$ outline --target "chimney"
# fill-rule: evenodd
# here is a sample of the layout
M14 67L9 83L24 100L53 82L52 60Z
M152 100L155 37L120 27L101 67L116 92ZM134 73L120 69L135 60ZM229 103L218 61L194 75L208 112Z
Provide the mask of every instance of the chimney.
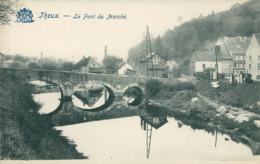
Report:
M107 46L105 46L104 58L105 57L107 56Z
M43 62L43 53L41 51L41 62Z
M215 52L216 54L220 54L220 47L221 46L217 45L215 47Z

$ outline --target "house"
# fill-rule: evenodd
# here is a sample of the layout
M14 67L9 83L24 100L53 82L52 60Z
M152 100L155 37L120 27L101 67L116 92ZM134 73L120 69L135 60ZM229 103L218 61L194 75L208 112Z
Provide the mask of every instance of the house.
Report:
M253 34L252 39L246 52L246 73L250 73L252 75L252 79L260 81L260 34Z
M119 67L115 74L122 75L128 75L135 76L136 75L136 71L135 70L129 63L123 62L119 64Z
M234 74L238 74L242 72L245 73L246 71L245 67L246 53L247 50L250 42L251 40L252 39L245 36L239 36L237 37L226 37L224 38L224 42L230 55L233 59L233 72Z
M168 60L159 54L155 52L156 53L149 54L148 57L143 58L145 59L140 60L139 65L139 75L147 76L147 73L149 77L152 77L154 73L154 77L162 77L163 73L166 71L168 71L167 62Z
M0 54L0 67L3 67L3 65L5 58L5 54L4 56L1 52Z
M169 71L172 71L174 69L178 69L179 67L179 65L175 62L177 61L171 60L166 62L168 63L167 64Z
M86 58L85 57L84 55L83 57L79 62L75 64L72 71L75 72L90 73L102 73L101 67L100 67L94 59L89 56L90 57Z
M195 76L197 72L202 72L205 70L212 70L216 71L215 68L216 64L216 60L217 60L218 68L218 73L225 73L226 75L230 75L228 74L233 72L232 64L233 66L232 58L229 54L224 44L220 44L220 45L215 46L215 51L194 51L191 58L190 63L190 76Z
M181 73L184 74L189 74L190 58L191 60L190 55L189 55L183 58L177 62L178 65L181 70Z

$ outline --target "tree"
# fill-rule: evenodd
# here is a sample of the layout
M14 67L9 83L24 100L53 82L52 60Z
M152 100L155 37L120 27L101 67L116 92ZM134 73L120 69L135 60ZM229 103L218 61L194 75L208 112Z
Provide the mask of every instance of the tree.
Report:
M181 16L180 15L178 18L178 23L179 21L181 25L182 23L183 18Z
M28 68L31 69L40 69L40 68L39 64L38 66L36 62L31 62L28 64Z
M162 41L160 35L157 36L159 37L156 37L154 45L154 51L160 54L161 56L163 52L163 48Z
M113 74L118 70L120 63L124 62L123 61L122 59L115 57L117 56L108 55L103 59L102 63L105 65L106 69L106 73Z
M11 21L10 16L16 13L16 9L18 6L18 0L0 0L0 26L6 25L7 24Z
M50 70L57 70L58 68L57 67L57 63L53 62L49 62L51 63L43 63L41 67L41 69Z
M61 65L61 70L68 71L72 71L73 63L71 62L66 62Z

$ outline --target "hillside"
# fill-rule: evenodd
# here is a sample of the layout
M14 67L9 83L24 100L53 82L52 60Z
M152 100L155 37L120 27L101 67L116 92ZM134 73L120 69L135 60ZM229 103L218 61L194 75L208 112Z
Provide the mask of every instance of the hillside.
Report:
M170 60L173 59L178 62L185 63L183 60L188 59L192 53L193 50L203 50L207 49L208 45L214 44L220 38L224 36L232 37L233 36L247 36L251 37L253 33L257 33L260 32L260 1L256 0L252 0L247 2L240 5L236 4L231 7L230 10L221 12L216 14L213 12L209 15L205 17L202 15L195 19L195 18L178 26L171 30L166 31L163 36L159 36L151 39L152 51L158 52L160 54ZM143 50L147 49L146 48L145 40L143 40L135 46L130 48L128 52L128 58L132 61L138 64L138 62L144 54Z

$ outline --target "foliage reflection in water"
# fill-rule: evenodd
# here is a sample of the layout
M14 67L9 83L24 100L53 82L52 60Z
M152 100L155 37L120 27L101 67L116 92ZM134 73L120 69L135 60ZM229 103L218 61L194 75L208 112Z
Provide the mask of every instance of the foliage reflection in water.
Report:
M38 109L39 107L38 113L41 114L46 114L50 115L57 112L57 110L58 110L62 108L62 91L59 86L54 83L45 81L32 81L27 84L30 88L33 98L33 100L39 105Z

